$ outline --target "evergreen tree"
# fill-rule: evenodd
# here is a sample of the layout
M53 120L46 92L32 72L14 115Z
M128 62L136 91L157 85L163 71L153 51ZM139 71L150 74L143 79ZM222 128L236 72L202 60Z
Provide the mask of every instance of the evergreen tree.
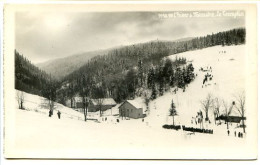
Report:
M135 94L137 86L137 79L138 81L137 77L136 72L134 69L132 69L128 71L126 76L125 83L127 84L127 88L129 96L132 98L136 95Z
M194 68L192 64L192 63L188 65L187 68L187 77L188 75L187 80L188 80L187 83L190 83L195 77L194 72Z
M170 86L173 87L175 86L175 80L176 82L175 73L173 69L171 76L170 74Z
M177 114L177 111L174 103L172 99L172 101L171 106L169 112L170 112L170 116L172 116L173 118L173 125L174 127L174 116L178 115Z
M157 98L157 92L156 87L154 81L152 84L152 90L151 99L153 100Z
M161 63L158 69L158 73L157 77L158 75L157 79L159 84L159 92L160 96L162 96L164 92L164 86L165 88L164 82L165 84L165 78L163 72L163 68L165 68L161 65L163 64Z
M155 82L155 74L154 69L152 66L149 70L147 78L147 86L150 90L152 88L152 84L156 83Z
M184 79L184 77L183 70L182 70L179 68L177 68L176 73L177 80L177 84L178 88L183 88L185 84Z
M144 86L143 85L143 61L142 63L140 52L139 54L138 57L139 55L138 64L138 82L140 87Z
M164 88L166 89L166 86L167 84L170 85L170 83L173 73L173 65L171 60L167 58L165 62L165 64L163 70L163 75L165 83L164 82L165 86Z

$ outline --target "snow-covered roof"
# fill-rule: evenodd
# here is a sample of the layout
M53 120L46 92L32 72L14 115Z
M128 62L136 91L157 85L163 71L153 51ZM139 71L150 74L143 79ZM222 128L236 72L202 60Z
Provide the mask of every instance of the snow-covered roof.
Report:
M82 97L74 97L75 102L82 102Z
M236 116L241 117L240 113L237 111L239 110L233 109L232 110L229 114L229 116Z
M143 108L143 105L139 102L135 100L125 100L135 107L139 109L139 108Z
M103 98L102 101L102 105L116 105L116 103L113 98ZM98 99L91 99L92 103L95 105L99 104L98 103Z
M141 104L135 100L127 100L127 102L128 102L137 108L143 108L142 105L143 104Z

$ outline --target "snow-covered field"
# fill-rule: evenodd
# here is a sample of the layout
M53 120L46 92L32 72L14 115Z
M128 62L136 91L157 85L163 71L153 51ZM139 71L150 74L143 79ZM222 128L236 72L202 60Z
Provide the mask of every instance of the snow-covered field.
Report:
M121 120L117 123L118 106L104 113L104 117L108 118L104 121L98 117L98 113L89 113L89 118L98 119L99 123L93 120L83 121L83 114L67 107L57 104L56 109L61 111L61 119L57 118L56 110L53 117L48 117L48 110L41 104L45 101L41 97L28 94L25 95L25 102L24 106L27 110L14 109L15 113L14 142L12 142L13 147L8 146L6 149L7 156L29 157L76 158L147 158L152 159L165 158L169 159L178 158L188 158L192 159L201 158L220 158L224 159L241 158L248 156L246 152L240 148L247 148L245 138L234 137L234 129L235 125L231 126L231 131L230 136L227 136L226 124L215 126L211 115L212 124L206 124L204 128L209 128L214 129L214 135L196 133L190 136L187 132L162 129L163 124L172 123L172 117L168 116L171 100L174 100L178 114L176 118L176 123L187 125L197 126L191 124L191 120L201 108L200 100L205 99L208 93L212 93L213 95L224 99L229 102L233 101L233 95L237 92L244 89L245 81L244 61L245 55L245 45L235 46L223 47L219 46L178 54L178 57L185 57L192 62L197 76L195 80L186 88L186 92L179 91L175 94L171 92L167 92L164 96L158 98L150 103L150 113L144 120L140 119ZM213 79L207 87L201 87L205 72L198 71L200 67L206 67L211 65L212 69ZM237 154L226 154L234 152L235 150ZM175 58L176 54L168 57ZM235 130L243 132L240 128Z

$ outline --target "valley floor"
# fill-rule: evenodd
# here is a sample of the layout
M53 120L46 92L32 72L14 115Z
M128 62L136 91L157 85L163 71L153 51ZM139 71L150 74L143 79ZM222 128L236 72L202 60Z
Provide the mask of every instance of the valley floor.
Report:
M144 122L140 119L122 120L118 123L109 121L97 123L93 121L84 122L80 120L75 120L64 117L60 119L55 115L51 118L42 114L24 110L16 110L15 146L16 150L11 153L18 153L22 157L55 157L59 158L63 157L68 158L136 158L142 159L147 158L151 159L156 158L202 158L206 155L199 154L207 151L208 156L215 157L230 157L230 155L226 155L222 152L215 152L223 149L232 151L236 146L238 151L244 144L245 139L239 138L232 135L228 136L225 134L216 136L216 134L211 135L207 134L195 133L193 136L184 131L180 131L168 130L157 127L150 126L150 123ZM226 129L224 125L219 130Z

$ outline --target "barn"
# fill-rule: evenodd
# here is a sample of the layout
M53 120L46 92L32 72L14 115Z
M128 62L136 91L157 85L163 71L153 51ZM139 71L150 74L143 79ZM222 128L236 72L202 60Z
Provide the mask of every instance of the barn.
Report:
M99 111L100 106L101 106L101 110L104 111L108 109L110 109L115 106L116 106L116 103L113 98L103 98L99 99L90 99L88 109L89 112L94 112Z
M232 110L229 114L228 118L228 122L237 123L241 123L242 118L243 119L240 114L236 111ZM217 118L215 119L219 120L218 119L227 121L227 117L225 115L221 115ZM245 116L244 119L245 120L246 120Z
M229 122L240 123L242 119L241 115L236 111L232 110L234 111L230 111L232 112L229 114L228 120Z
M141 104L138 102L134 100L127 100L123 102L119 107L119 115L122 117L127 117L136 119L141 118L143 118L144 114L143 116L143 108L142 104Z
M66 102L66 106L70 107L71 108L80 109L78 108L83 108L83 106L82 97L76 96L77 97L73 97L71 101L71 99L68 99Z

